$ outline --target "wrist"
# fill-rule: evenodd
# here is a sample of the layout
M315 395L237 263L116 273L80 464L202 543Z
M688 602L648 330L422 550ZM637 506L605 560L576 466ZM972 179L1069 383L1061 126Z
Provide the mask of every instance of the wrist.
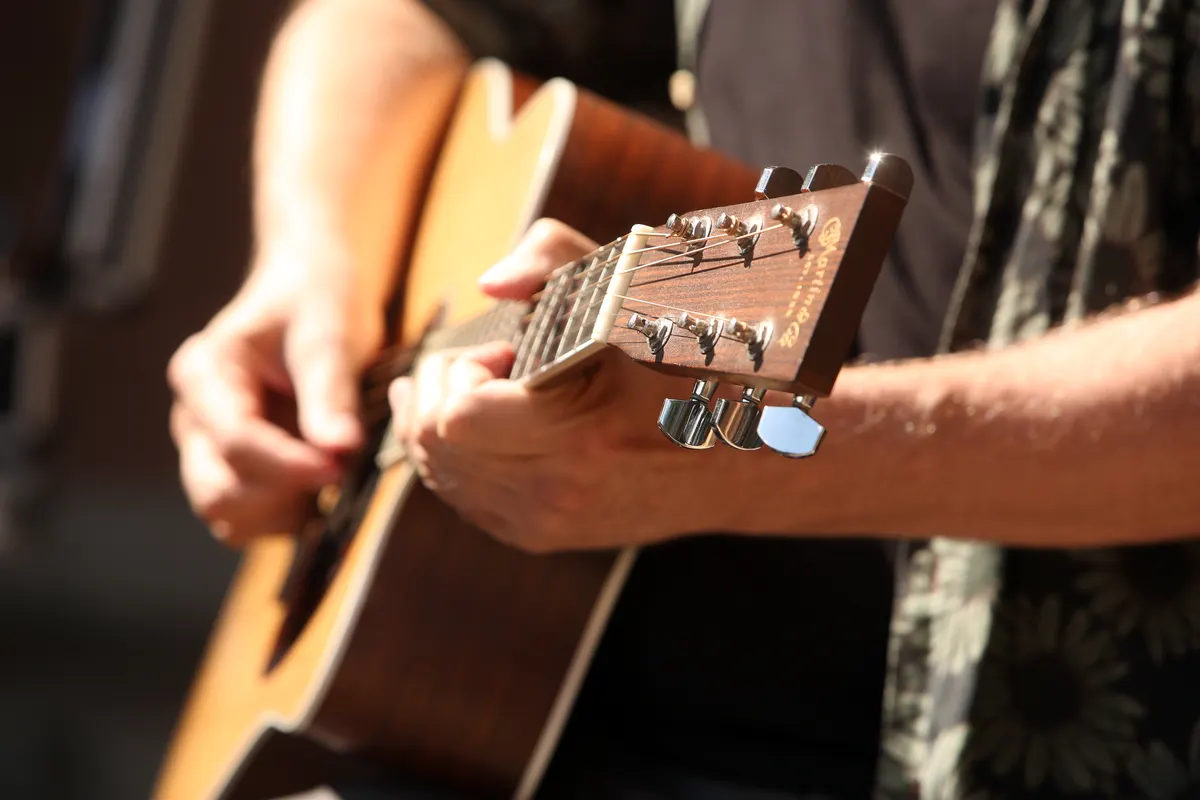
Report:
M384 307L386 287L369 270L365 269L346 240L331 231L310 228L281 231L261 240L256 249L247 278L247 289L263 290L273 295L320 292L345 298L363 310Z
M854 536L859 535L905 536L922 534L946 480L936 446L939 416L951 396L910 374L905 366L883 366L845 369L832 396L817 403L811 415L827 429L818 451L809 458L791 459L765 448L745 453L718 444L713 459L705 459L708 485L703 487L704 497L712 498L713 516L728 531L752 535Z

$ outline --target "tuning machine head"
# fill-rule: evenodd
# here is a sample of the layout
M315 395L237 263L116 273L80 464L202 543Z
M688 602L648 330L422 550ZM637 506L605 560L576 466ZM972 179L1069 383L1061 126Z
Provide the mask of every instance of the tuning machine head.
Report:
M791 168L780 166L768 166L762 170L760 177L755 190L755 200L763 200L784 197L797 194L804 190L804 177Z
M901 158L892 154L880 152L872 153L861 179L864 183L871 183L887 190L904 200L909 200L914 182L914 178L912 170L908 163Z
M717 381L699 381L694 385L691 395L687 400L669 399L665 400L658 424L661 431L670 439L678 445L689 449L709 449L715 445L716 438L712 429L712 413L709 406L717 386Z
M825 434L825 428L809 415L816 399L809 395L795 397L790 406L764 407L758 422L757 432L764 445L785 456L792 458L803 458L815 454Z
M741 399L736 401L722 399L717 401L714 407L712 424L717 437L725 444L739 450L758 450L763 444L757 430L762 411L761 402L765 394L765 390L748 387L743 390Z

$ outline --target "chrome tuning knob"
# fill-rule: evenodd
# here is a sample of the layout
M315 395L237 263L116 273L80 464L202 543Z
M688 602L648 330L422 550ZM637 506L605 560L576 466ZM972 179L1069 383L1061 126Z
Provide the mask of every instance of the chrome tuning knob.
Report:
M906 201L909 197L914 183L914 177L910 166L902 159L894 155L886 153L873 153L860 180L883 187Z
M776 166L768 166L762 172L755 190L755 200L771 199L798 194L803 190L804 177L794 170L786 167Z
M757 425L757 433L766 446L789 458L803 458L813 455L817 450L825 433L824 427L809 415L817 399L811 395L795 396L790 406L764 407Z
M697 381L692 391L691 397L687 400L669 399L665 400L658 424L663 433L677 445L690 449L707 449L715 446L716 438L712 429L712 413L709 406L717 386L717 381Z
M741 400L734 401L722 399L716 402L713 413L713 429L720 440L731 447L741 450L757 450L764 444L758 433L758 426L762 411L761 403L766 390L747 387L743 391Z

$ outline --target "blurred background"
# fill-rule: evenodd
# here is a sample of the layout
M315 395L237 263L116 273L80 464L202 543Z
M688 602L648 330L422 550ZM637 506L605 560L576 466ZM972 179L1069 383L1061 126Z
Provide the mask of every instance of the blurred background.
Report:
M192 517L177 484L175 458L167 433L166 360L182 339L201 325L238 285L247 261L249 165L253 102L270 38L286 11L288 0L8 0L0 4L0 634L0 797L4 800L127 800L146 797L236 559L212 541Z

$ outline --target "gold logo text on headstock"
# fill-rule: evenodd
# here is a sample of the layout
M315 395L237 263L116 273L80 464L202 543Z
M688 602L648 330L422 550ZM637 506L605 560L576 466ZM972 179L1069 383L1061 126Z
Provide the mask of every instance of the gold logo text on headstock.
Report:
M779 343L783 348L791 348L798 342L802 325L811 317L810 308L827 286L826 276L831 258L836 255L842 238L842 224L839 217L831 217L821 227L816 237L816 249L810 248L805 256L798 281L784 316L789 321L780 336Z

